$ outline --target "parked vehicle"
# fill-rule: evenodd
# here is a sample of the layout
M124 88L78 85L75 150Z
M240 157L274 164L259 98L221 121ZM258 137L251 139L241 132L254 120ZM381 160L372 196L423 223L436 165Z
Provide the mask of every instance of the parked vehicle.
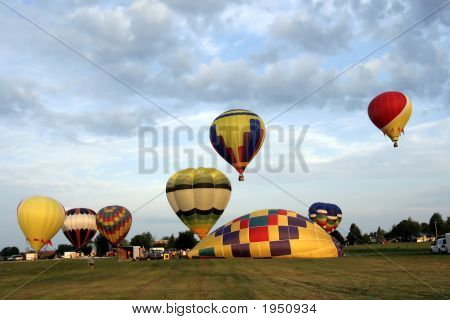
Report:
M446 233L445 235L446 241L447 253L450 253L450 233Z
M38 258L38 257L37 253L33 252L28 252L30 253L26 253L25 256L25 260L30 261L39 259Z
M448 243L447 239L443 237L436 239L431 246L431 252L434 253L448 253L448 247L447 243ZM445 236L449 235L449 239L450 238L450 234L448 234Z
M152 260L158 260L163 259L164 250L149 250L148 254L148 258Z
M134 260L132 261L141 260L145 260L145 250L143 247L137 246L125 246L118 248L118 259L123 261L126 260Z
M13 255L9 257L8 256L7 261L19 261L23 260L23 255Z

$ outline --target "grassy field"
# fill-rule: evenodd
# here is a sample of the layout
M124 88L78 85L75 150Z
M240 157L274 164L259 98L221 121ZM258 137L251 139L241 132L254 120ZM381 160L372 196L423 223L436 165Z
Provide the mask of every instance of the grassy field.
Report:
M0 262L0 298L15 299L448 299L450 295L450 255L429 255L429 244L393 244L374 247L382 256L366 246L356 246L346 250L346 256L338 259L291 259L272 259L263 260L241 259L219 260L187 260L120 262L112 258L104 259L96 259L95 270L88 269L86 260L66 260L23 262Z

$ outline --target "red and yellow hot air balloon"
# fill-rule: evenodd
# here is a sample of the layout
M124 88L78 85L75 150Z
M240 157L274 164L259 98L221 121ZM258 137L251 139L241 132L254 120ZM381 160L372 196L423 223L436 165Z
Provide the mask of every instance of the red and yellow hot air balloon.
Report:
M59 231L65 220L65 211L63 206L57 201L51 198L42 196L32 196L20 203L17 209L17 217L19 225L29 244L38 252L46 244L51 244L52 237Z
M213 122L210 128L210 141L216 152L237 170L240 175L239 182L244 180L243 174L248 164L256 155L264 142L265 134L265 126L263 120L255 113L251 111L242 109L234 109L225 112L218 116Z
M368 107L368 114L371 121L386 135L394 142L394 147L398 147L398 140L400 135L404 132L404 128L410 118L412 111L412 104L410 99L404 94L400 92L390 91L389 92L385 92L375 97L370 103Z
M117 247L120 243L126 236L131 227L132 220L132 216L129 210L124 207L120 206L108 206L101 209L97 214L97 228L100 233L109 241L112 246Z

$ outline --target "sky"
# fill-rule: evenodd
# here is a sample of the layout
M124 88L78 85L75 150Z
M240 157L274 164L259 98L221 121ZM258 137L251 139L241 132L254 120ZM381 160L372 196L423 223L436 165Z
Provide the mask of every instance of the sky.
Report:
M355 223L365 232L375 231L378 226L387 229L407 216L424 223L435 211L450 217L450 56L450 6L444 0L410 1L403 0L263 1L186 1L180 0L150 1L16 1L0 0L0 247L15 245L23 249L28 246L16 220L16 207L21 200L33 195L46 195L58 200L67 208L86 207L97 211L106 205L123 205L133 212L133 224L127 238L148 230L157 238L187 230L173 212L165 196L166 181L174 171L189 167L215 167L226 173L232 184L233 192L228 206L216 227L251 211L270 208L289 209L306 215L308 206L314 202L332 202L342 207L343 219L339 231L346 234L351 223ZM259 154L248 167L245 182L238 182L237 173L213 151L208 138L208 128L216 116L231 108L251 109L264 120L267 128L266 140ZM374 97L384 91L403 91L412 101L413 113L397 148L371 123L367 115L367 106ZM68 243L61 231L52 242Z

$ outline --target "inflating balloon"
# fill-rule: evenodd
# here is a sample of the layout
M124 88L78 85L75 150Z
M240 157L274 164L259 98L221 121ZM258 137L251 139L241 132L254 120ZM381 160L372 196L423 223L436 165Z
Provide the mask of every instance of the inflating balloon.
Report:
M337 257L342 254L338 243L320 227L308 218L291 211L278 209L256 211L237 218L212 232L188 253L189 258L240 258L244 257L261 258L326 258Z
M265 134L265 128L263 120L256 114L248 110L238 109L233 109L225 112L218 116L213 122L210 128L210 140L217 153L237 170L240 175L239 180L241 181L245 180L243 174L250 161L254 158L264 142Z
M65 218L64 207L57 201L51 198L42 196L33 196L21 202L18 207L17 214L18 223L28 242L38 253L45 244L51 244L51 239L59 230L63 224Z
M96 219L98 231L109 241L112 246L117 247L120 243L126 236L131 227L132 221L132 216L130 212L125 207L119 206L108 206L101 209L97 214L97 219Z
M311 205L309 209L309 218L320 226L329 233L333 232L339 225L342 219L342 211L337 205L328 203L323 203L319 202Z
M404 128L410 118L412 111L412 104L409 98L404 94L400 92L395 92L384 92L373 99L368 106L368 114L371 121L386 135L394 142L394 147L398 147L398 140L400 135L404 132Z
M231 185L227 177L219 170L212 168L199 168L197 169L189 168L175 173L169 179L166 186L166 192L167 198L173 210L186 226L194 233L198 235L200 239L204 238L226 208L231 195Z
M96 222L96 214L93 210L84 208L76 208L68 210L65 214L66 216L62 229L64 234L71 243L76 250L80 249L86 246L96 233L97 229Z

